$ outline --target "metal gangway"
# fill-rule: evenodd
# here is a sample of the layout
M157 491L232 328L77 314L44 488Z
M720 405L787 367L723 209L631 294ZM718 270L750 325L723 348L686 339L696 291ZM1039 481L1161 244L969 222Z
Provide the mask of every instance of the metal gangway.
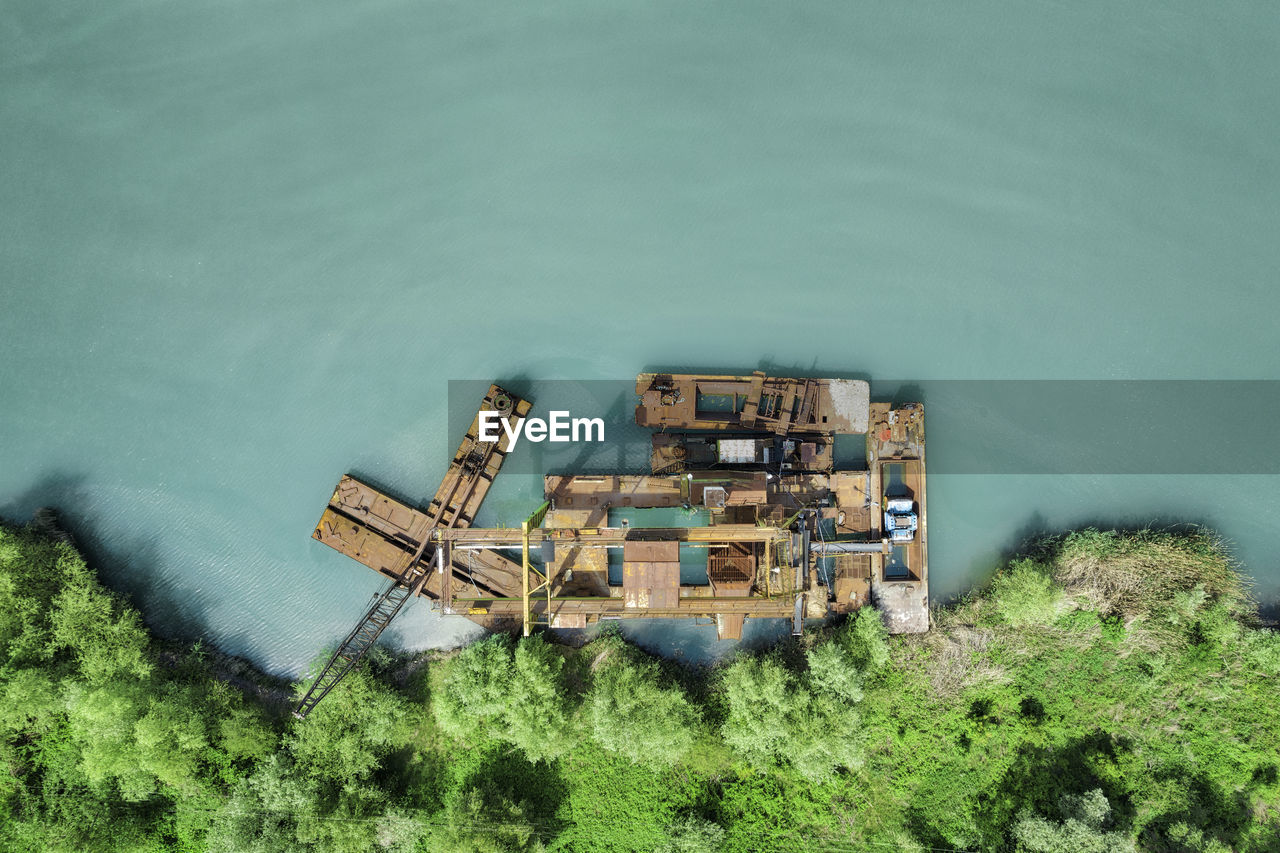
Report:
M354 669L373 646L383 631L408 601L418 595L429 576L429 569L423 565L422 558L427 543L426 538L401 575L374 598L365 614L342 642L293 712L295 717L302 719L348 674Z

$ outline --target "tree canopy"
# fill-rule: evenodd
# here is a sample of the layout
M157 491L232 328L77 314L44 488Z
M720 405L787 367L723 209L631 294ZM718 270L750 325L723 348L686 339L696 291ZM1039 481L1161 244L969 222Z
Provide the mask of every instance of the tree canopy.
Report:
M409 659L379 651L301 722L287 712L306 683L288 685L214 650L152 638L135 609L102 585L74 548L27 528L0 527L0 839L0 849L23 851L538 851L569 850L758 851L777 848L1022 851L1205 851L1239 853L1280 849L1280 635L1258 623L1237 572L1220 543L1204 532L1082 532L1041 542L997 572L989 587L937 612L929 635L890 637L875 609L707 670L656 660L609 632L576 650L534 637L490 636L459 651Z

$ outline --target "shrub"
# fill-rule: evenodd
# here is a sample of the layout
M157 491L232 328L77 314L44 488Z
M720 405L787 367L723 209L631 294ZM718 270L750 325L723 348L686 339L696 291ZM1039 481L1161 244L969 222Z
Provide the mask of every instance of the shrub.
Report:
M544 848L535 828L529 821L522 806L496 794L484 795L475 787L451 795L444 811L425 840L424 848L432 853L540 853Z
M1175 592L1164 618L1172 625L1180 626L1193 624L1197 615L1208 599L1208 595L1203 584L1198 584L1191 589Z
M258 767L255 772L235 785L229 798L215 814L207 836L207 849L213 853L269 853L273 851L305 849L299 844L299 824L314 816L318 796L315 786L295 774L287 761L278 754Z
M817 695L807 686L799 684L787 670L774 661L743 657L729 666L724 673L724 687L730 710L721 730L725 741L754 766L762 769L774 764L789 764L806 777L817 780L829 775L836 767L855 768L862 762L859 715L851 706L834 695Z
M419 725L428 708L385 680L393 661L354 673L304 721L272 719L272 706L218 678L201 658L149 640L135 613L104 589L69 547L0 527L0 850L404 851L411 850L664 849L675 853L831 846L924 849L917 842L964 849L1130 851L1132 837L1154 852L1275 849L1280 713L1273 696L1280 671L1280 634L1252 627L1244 600L1213 576L1226 558L1209 539L1087 532L1038 558L1087 602L1130 602L1102 619L1125 628L1123 644L1097 637L1095 613L1079 612L1059 620L1088 630L1024 631L1047 611L1044 577L1014 563L1005 574L1003 595L975 596L925 637L887 637L878 612L866 607L792 669L793 643L769 658L742 657L720 670L708 696L694 671L689 695L664 681L662 670L616 636L581 656L541 641L493 637L431 666L429 699L441 728ZM1125 798L1119 819L1100 790L1054 798L1098 786ZM704 737L696 712L704 703L721 737ZM471 750L439 737L440 732L489 741ZM1178 561L1198 569L1184 578L1160 566ZM1002 612L996 624L975 625L973 617ZM580 717L575 708L580 682L588 689Z
M207 727L197 700L184 691L169 690L152 699L146 712L134 725L138 765L166 785L190 792L196 787L197 767L201 752L208 746L209 741Z
M58 561L58 570L66 573L66 584L54 599L51 617L52 649L71 650L83 675L91 682L102 683L116 676L141 679L149 676L152 670L148 652L148 635L136 610L124 606L117 597L103 589L79 559L69 555Z
M1062 589L1055 585L1046 567L1032 559L1020 559L1014 561L992 579L990 593L994 607L1003 622L1014 626L1049 625L1057 617L1062 596Z
M744 656L730 664L724 672L723 681L729 709L722 731L725 741L748 761L758 766L765 766L785 756L789 735L787 714L795 699L790 677L784 668L775 662Z
M789 715L790 747L786 758L799 773L810 780L819 781L829 777L836 768L855 769L861 766L863 761L861 718L857 711L848 705L830 697L818 696L803 690L798 690L795 695L795 704Z
M623 660L609 663L595 677L586 702L592 737L605 748L623 755L635 763L668 766L676 763L692 745L698 715L680 689L661 687L654 667Z
M861 607L840 636L840 641L845 645L858 669L867 675L874 674L886 666L889 660L888 632L880 612L872 607Z
M293 725L286 744L299 772L318 783L326 791L352 786L369 778L384 757L399 740L400 728L408 716L409 706L401 697L362 670L351 672L302 722Z
M1238 643L1241 639L1243 629L1239 622L1224 603L1217 602L1203 611L1193 626L1192 634L1194 639L1209 649L1221 650Z
M853 654L836 642L826 642L815 646L806 653L808 668L807 679L810 686L816 693L833 697L848 703L856 703L863 698L863 681Z
M657 849L657 853L717 853L721 850L725 834L723 829L716 824L687 814L668 826L666 842Z
M467 647L453 660L433 705L435 716L442 729L455 738L467 739L488 737L517 745L532 761L553 759L569 748L572 738L569 728L569 707L562 677L563 657L539 637L523 638L514 650L506 636L494 635Z
M1052 566L1055 579L1065 587L1068 594L1081 600L1089 609L1131 615L1160 615L1169 608L1176 594L1202 586L1209 600L1220 600L1233 610L1247 609L1247 601L1243 582L1221 540L1207 531L1198 529L1182 532L1142 530L1134 532L1103 531L1084 529L1044 543L1052 553Z
M488 727L504 717L511 699L512 654L510 640L504 635L493 635L466 647L452 660L441 688L432 704L437 721L444 731L455 738L462 739Z
M260 711L250 706L242 706L230 709L218 724L218 731L223 749L234 759L264 759L270 756L275 750L278 740L275 732L267 723Z
M134 728L146 708L146 694L141 685L116 681L96 686L72 685L67 692L68 731L80 754L79 766L91 786L99 793L109 794L112 783L118 785L121 796L130 802L145 799L155 791L156 778L139 766Z
M1024 812L1012 830L1022 852L1029 853L1131 853L1134 849L1133 842L1120 833L1107 831L1111 814L1111 807L1102 791L1097 789L1079 795L1065 795L1060 800L1061 823Z
M530 761L551 760L566 752L572 744L565 687L562 682L563 656L539 637L524 638L516 648L509 701L504 719L505 727L501 736L523 750Z
M1255 629L1247 632L1244 639L1246 655L1251 664L1264 674L1275 676L1280 674L1280 632L1266 629Z

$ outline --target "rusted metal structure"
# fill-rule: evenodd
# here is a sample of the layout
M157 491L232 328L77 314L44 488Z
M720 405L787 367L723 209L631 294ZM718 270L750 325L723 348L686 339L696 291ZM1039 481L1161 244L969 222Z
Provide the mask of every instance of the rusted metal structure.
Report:
M834 439L827 435L813 435L796 438L782 436L762 437L753 435L658 432L652 436L651 469L654 474L677 473L692 470L722 469L727 470L767 470L785 472L831 472L834 462Z
M790 616L798 589L793 584L796 541L794 533L779 527L750 524L728 524L703 527L657 528L566 526L567 516L551 516L548 503L520 528L470 529L436 529L431 538L447 556L461 552L488 549L519 551L528 570L528 585L501 597L462 589L445 559L442 610L500 620L519 618L526 633L532 626L581 627L601 619L636 617L715 616L719 614ZM708 584L683 584L680 572L691 556L707 567ZM608 583L609 553L621 556L621 584ZM543 512L551 524L536 526Z
M419 593L428 575L428 570L420 565L420 553L400 577L395 580L372 600L365 614L342 642L323 668L294 711L295 716L302 720L350 672L355 668L372 647L390 622L400 611L406 602Z
M909 404L896 408L878 402L870 406L871 430L867 440L872 493L880 496L882 510L896 499L908 501L918 506L918 524L913 536L903 542L893 542L883 524L889 513L882 512L873 516L871 535L889 543L890 548L872 572L871 596L885 615L889 630L894 633L921 633L928 630L928 597L925 450L923 405Z
M867 382L841 379L777 379L758 372L747 376L642 373L637 379L636 423L661 430L653 436L650 474L546 475L545 502L518 528L475 528L470 526L509 449L505 435L494 442L479 441L480 413L496 412L515 429L532 404L492 385L427 509L415 509L349 476L342 477L312 536L382 574L392 583L348 637L317 684L321 696L356 663L407 598L417 593L434 601L443 613L463 615L490 629L579 628L606 619L703 616L714 623L720 638L739 638L747 617L790 618L797 634L806 620L875 604L893 633L928 630L928 576L923 406L870 403ZM635 529L611 519L611 511L662 507L705 510L710 525ZM835 470L833 436L866 434L865 469Z
M865 381L841 379L792 379L770 378L758 371L748 376L643 373L637 377L636 390L640 400L636 410L636 424L657 428L768 432L780 435L819 434L861 434L867 431L869 385Z
M373 598L364 615L341 642L293 712L302 719L357 665L408 601L423 592L434 578L437 591L444 576L443 555L429 535L437 529L465 528L471 522L509 450L508 439L485 443L479 441L479 411L447 470L446 475L425 513L411 508L348 476L342 477L312 536L391 578L390 584ZM476 562L468 562L467 570L491 588L503 589L520 576L520 568L497 554L487 552ZM480 412L493 411L512 424L529 412L531 404L492 384L483 399ZM437 568L433 573L428 566L434 560Z
M480 412L496 412L513 426L531 410L531 403L493 384L488 390L441 483L425 511L411 507L350 476L342 477L313 533L312 537L393 579L398 579L436 528L466 528L471 523L509 451L509 441L504 435L495 442L479 441ZM520 566L502 555L488 551L469 554L457 569L472 586L500 595L520 586ZM428 578L422 592L431 598L440 597L440 572Z

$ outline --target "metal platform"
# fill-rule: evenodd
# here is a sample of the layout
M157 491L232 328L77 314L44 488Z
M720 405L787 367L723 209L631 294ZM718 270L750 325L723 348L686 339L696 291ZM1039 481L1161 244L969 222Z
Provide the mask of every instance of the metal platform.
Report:
M642 427L714 430L722 432L754 431L778 434L865 434L868 427L869 384L862 380L770 378L758 371L748 376L644 373L637 376L636 391L640 398L636 411L636 423Z
M551 475L544 478L546 504L520 529L480 529L470 526L509 449L505 435L496 442L478 442L479 412L426 510L411 507L348 475L339 482L312 536L396 582L415 564L438 566L414 586L447 613L461 614L488 628L581 627L603 619L685 616L709 617L722 637L740 636L745 617L788 617L799 632L805 620L876 604L892 632L919 632L929 629L923 406L870 403L867 382L833 379L772 379L759 372L751 375L640 374L636 422L664 430L653 437L652 474ZM610 511L648 508L705 510L710 526L638 529L611 526ZM890 543L881 518L886 500L906 501L919 522L910 541ZM834 435L866 433L866 470L833 470ZM497 411L511 423L530 412L531 404L492 385L479 410ZM680 583L681 554L686 565L706 557L706 581ZM622 554L620 578L610 581L610 552ZM666 428L712 432L666 432Z

